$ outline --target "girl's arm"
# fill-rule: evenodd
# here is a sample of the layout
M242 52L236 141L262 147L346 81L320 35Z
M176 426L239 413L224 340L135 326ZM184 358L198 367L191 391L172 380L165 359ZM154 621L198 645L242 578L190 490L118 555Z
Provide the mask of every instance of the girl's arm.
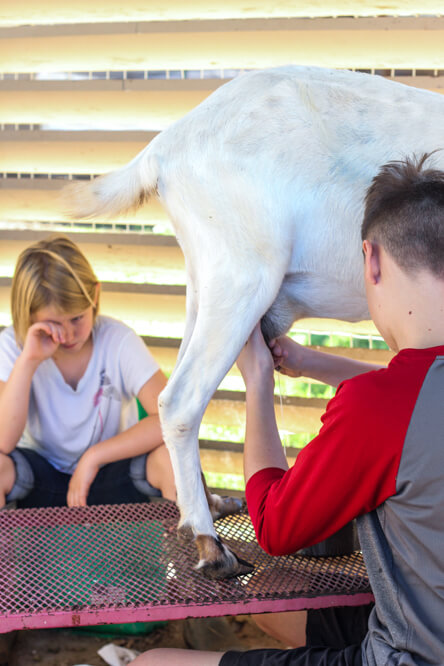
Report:
M14 449L23 433L26 423L28 414L31 383L35 372L42 361L53 355L63 338L63 334L60 328L51 323L41 322L31 326L28 331L22 352L18 356L7 382L0 382L0 452L7 454Z
M145 410L149 415L126 430L108 439L91 446L82 456L71 478L67 498L68 506L86 506L89 489L100 468L104 465L119 460L133 457L152 451L163 443L163 439L158 412L157 400L159 394L166 384L166 378L162 371L158 370L141 388L137 397Z
M31 382L37 365L28 362L20 355L17 360L7 382L0 382L0 451L5 454L9 454L14 449L21 437L25 428L28 413Z
M358 361L333 354L319 351L300 345L288 337L280 337L270 342L270 349L273 356L276 368L283 374L293 377L303 377L311 378L336 387L343 381L363 373L383 368L384 366Z

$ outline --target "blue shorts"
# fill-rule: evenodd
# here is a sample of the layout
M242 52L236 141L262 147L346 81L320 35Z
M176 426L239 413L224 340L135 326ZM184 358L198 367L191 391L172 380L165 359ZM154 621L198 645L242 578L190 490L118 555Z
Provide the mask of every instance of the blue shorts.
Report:
M72 475L58 471L43 457L31 449L23 448L16 448L10 455L14 463L16 476L15 484L6 498L7 502L16 501L19 508L54 506L66 506L68 487ZM147 453L134 458L117 461L103 466L99 471L89 490L87 501L88 505L127 503L149 501L149 497L161 497L160 491L150 485L146 479L146 465Z

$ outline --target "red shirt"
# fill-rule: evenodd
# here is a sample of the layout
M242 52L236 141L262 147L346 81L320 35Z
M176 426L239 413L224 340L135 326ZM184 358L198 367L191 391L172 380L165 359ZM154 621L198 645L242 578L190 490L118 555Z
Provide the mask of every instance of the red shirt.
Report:
M266 468L255 473L247 483L246 497L249 510L259 543L271 555L289 554L327 538L357 516L370 512L396 493L396 479L406 434L415 404L428 369L438 353L444 354L444 347L423 350L405 349L393 358L387 369L368 372L340 384L334 398L330 400L322 420L323 425L318 435L299 454L293 467L287 471L276 468Z

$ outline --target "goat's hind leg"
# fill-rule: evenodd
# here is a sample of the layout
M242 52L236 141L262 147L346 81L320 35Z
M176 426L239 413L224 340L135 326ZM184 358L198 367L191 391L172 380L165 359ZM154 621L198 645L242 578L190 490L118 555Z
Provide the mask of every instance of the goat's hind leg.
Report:
M216 521L224 517L241 512L245 506L245 501L236 497L226 496L220 496L214 493L212 493L208 487L204 474L201 471L201 478L206 498L212 519ZM179 536L182 539L186 542L195 537L194 536L191 527L188 525L181 525L178 530Z
M198 305L195 293L195 289L194 280L189 272L187 278L186 317L185 329L177 360L176 366L178 367L182 358L185 353L193 333L198 311ZM244 505L243 501L234 497L222 497L216 494L210 492L203 473L201 473L202 482L210 511L214 521L231 514L241 511ZM190 530L184 527L180 530L181 536L186 539L193 535Z
M215 578L223 578L251 571L251 567L234 555L220 540L215 530L202 482L198 443L198 433L202 417L210 399L222 379L233 364L254 326L272 302L279 287L273 287L270 279L267 284L248 284L235 295L227 297L224 304L214 296L219 291L207 283L211 302L200 304L194 329L186 349L167 386L159 397L159 411L165 441L168 447L175 475L181 519L180 526L194 533L199 553L199 562L197 566L205 575ZM218 302L218 307L214 308L214 302Z

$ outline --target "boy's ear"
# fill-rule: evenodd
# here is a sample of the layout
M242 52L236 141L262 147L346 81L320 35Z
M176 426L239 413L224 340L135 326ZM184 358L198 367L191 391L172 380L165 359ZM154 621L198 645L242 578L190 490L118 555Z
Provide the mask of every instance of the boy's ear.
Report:
M365 277L371 284L375 284L379 283L381 270L380 263L380 253L378 244L364 239L362 248L364 255L364 269Z

